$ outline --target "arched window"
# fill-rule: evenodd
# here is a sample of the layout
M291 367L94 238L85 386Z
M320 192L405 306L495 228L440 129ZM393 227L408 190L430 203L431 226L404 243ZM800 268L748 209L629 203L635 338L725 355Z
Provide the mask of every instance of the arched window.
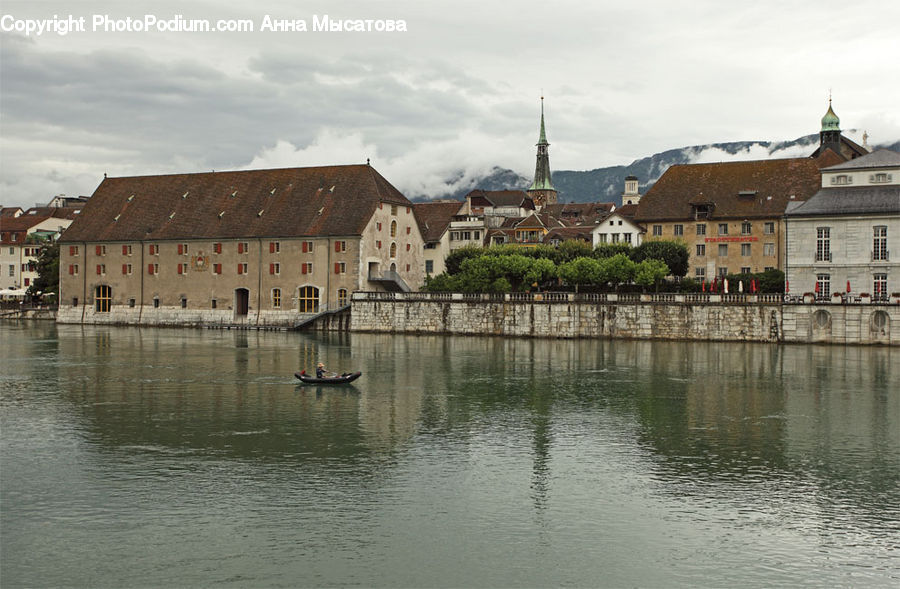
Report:
M337 298L338 306L342 307L348 305L348 293L347 289L342 288L337 290Z
M396 242L392 242L390 248L390 258L396 258L397 248Z
M298 302L298 311L302 313L317 313L319 309L319 289L313 286L304 286L299 289Z
M397 233L397 222L394 220L392 220L390 228L390 236L392 237L396 237Z
M95 291L95 308L97 313L106 313L110 312L112 295L111 287L107 285L99 285Z

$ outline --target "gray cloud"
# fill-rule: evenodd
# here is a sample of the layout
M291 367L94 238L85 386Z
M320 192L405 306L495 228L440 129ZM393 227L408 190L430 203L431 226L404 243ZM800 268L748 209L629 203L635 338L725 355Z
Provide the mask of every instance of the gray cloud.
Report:
M631 3L627 5L521 2L512 11L507 4L476 2L312 2L262 1L250 6L221 6L208 2L158 2L125 6L115 2L29 3L10 0L1 9L17 15L46 18L55 13L182 14L190 18L303 18L326 13L350 18L376 16L408 19L410 33L390 36L343 34L76 35L25 39L15 34L0 34L0 182L3 204L30 204L58 193L90 193L105 173L118 175L226 169L277 161L289 166L327 156L333 164L373 158L392 182L411 191L436 192L446 174L469 178L498 164L531 175L541 96L544 92L553 170L586 169L619 164L674 147L723 141L789 139L816 132L830 86L834 88L836 109L845 127L865 127L872 138L887 142L900 137L898 65L885 57L900 54L900 43L889 25L900 20L900 4L861 0L850 7L838 2L757 3L724 7L717 1Z

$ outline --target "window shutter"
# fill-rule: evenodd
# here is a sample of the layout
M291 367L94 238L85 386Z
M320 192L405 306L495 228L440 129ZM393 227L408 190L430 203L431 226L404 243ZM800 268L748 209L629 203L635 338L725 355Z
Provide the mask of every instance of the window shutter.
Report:
M335 247L335 252L338 253L341 251L340 241L336 241L334 245Z
M101 274L101 265L98 264L96 267L96 274L99 275Z
M70 263L69 268L69 272L67 272L71 275L74 275L74 265L71 265Z
M303 241L302 244L302 253L308 253L308 243L305 241Z
M269 249L270 253L275 253L275 244L274 242L270 242L269 245Z
M306 273L307 275L307 264L305 263L304 262L301 266L301 273L305 275Z
M237 274L240 275L242 274L242 266L239 262L237 265Z
M184 251L183 250L183 244L179 243L178 246L178 253L179 255L183 255Z
M153 264L148 264L147 273L150 275L154 274L153 273Z
M334 270L335 274L339 274L340 272L340 265L339 263L335 263L334 266Z
M75 254L75 248L74 246L70 246L69 249L69 254L70 256L74 256Z
M243 242L239 242L238 245L238 253L241 254L243 253Z
M182 264L179 263L177 266L177 272L179 275L183 274L183 269Z
M127 245L122 244L122 253L123 255L127 255Z
M101 247L100 245L96 245L95 247L96 255L101 255Z
M275 267L274 263L270 263L270 275L274 275L275 273Z
M127 264L123 264L122 267L122 271L123 275L126 275L127 273Z

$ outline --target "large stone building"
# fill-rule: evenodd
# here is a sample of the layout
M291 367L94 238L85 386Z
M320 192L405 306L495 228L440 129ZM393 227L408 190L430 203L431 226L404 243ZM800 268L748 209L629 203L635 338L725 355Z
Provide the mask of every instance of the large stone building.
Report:
M787 257L786 278L793 293L809 292L826 301L835 293L842 293L856 301L865 292L874 300L887 300L892 292L900 292L900 256L895 246L900 235L900 154L886 150L881 150L822 170L820 190L806 202L788 208L786 213Z
M634 220L648 229L643 240L679 240L687 244L690 255L688 276L708 280L731 273L756 273L772 268L782 269L785 243L783 215L788 202L807 200L818 190L820 180L817 161L808 158L702 164L671 166L639 202Z
M59 322L111 322L157 324L201 323L291 325L314 314L346 307L354 290L416 290L424 281L423 243L411 202L369 165L336 166L115 178L105 178L81 213L61 238Z

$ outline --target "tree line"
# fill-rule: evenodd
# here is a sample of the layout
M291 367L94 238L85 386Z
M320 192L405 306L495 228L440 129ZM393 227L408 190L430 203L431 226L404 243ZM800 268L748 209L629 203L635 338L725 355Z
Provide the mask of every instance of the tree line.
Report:
M710 288L706 283L685 277L688 271L689 251L684 243L672 241L647 241L636 247L625 244L601 244L595 247L584 241L568 240L555 247L544 245L528 248L512 245L497 245L486 248L472 246L452 251L445 260L446 271L440 275L427 277L424 290L436 292L495 293L536 290L572 290L576 292L645 291L650 288L696 293ZM760 292L783 292L784 276L781 271L771 270L763 273L732 275L727 276L737 293L740 282L748 292L752 280Z

